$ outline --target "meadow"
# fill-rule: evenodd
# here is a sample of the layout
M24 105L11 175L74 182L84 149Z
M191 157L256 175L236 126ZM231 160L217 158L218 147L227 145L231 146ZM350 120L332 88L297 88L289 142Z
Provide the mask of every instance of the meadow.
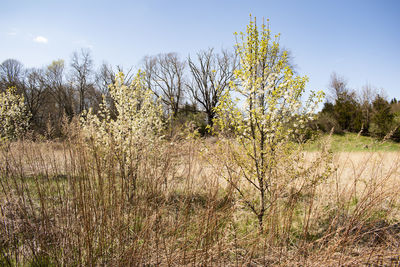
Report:
M398 106L397 100L390 103L378 94L369 93L365 101L361 103L355 93L348 90L343 79L332 76L334 103L326 102L319 113L318 108L325 98L324 91L310 91L307 99L302 98L309 77L296 75L289 52L279 46L279 35L271 35L268 22L259 26L251 16L246 31L236 34L235 52L216 55L212 49L198 54L197 63L188 58L192 81L183 81L185 64L174 52L146 59L145 71L124 74L120 68L117 75L104 64L96 87L86 83L91 63L89 52L74 55L73 64L75 79L71 83L63 81L64 60L55 61L41 72L18 84L5 83L0 96L0 231L0 265L11 266L400 266L400 145L389 140L400 140L397 117L392 109ZM16 60L8 60L2 66L8 67L19 66ZM182 103L190 95L198 102ZM30 104L42 102L40 112ZM29 101L30 96L37 96L37 101ZM86 63L79 64L81 56Z
M114 155L114 147L108 147L105 155L90 147L77 128L70 127L68 139L61 141L17 141L1 148L0 172L1 176L0 265L24 266L201 266L397 266L399 262L400 225L399 221L400 151L385 147L371 151L349 151L342 139L346 138L365 143L364 137L325 137L318 147L301 151L307 163L321 156L322 143L329 149L331 172L322 182L307 187L307 181L313 173L302 176L292 184L287 182L283 170L275 190L265 215L264 228L260 230L257 219L227 177L223 160L214 157L224 144L216 138L195 138L182 134L159 141L156 150L141 149L141 157L130 160L134 171L125 175ZM244 186L242 190L251 192L252 188Z

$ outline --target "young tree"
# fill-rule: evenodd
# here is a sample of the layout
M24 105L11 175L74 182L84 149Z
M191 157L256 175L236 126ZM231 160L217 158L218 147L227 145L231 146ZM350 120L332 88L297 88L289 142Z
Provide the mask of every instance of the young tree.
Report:
M323 92L311 93L309 100L303 108L301 98L308 78L295 76L288 62L287 53L279 48L279 35L272 35L268 26L263 23L260 29L256 24L256 19L251 19L246 33L240 33L236 48L240 63L239 68L235 72L236 81L229 85L241 96L239 100L233 100L227 91L216 109L217 113L216 126L223 131L227 130L235 135L236 142L226 138L226 144L230 149L230 158L226 165L230 185L234 187L246 205L251 209L258 219L260 230L263 229L264 216L277 202L277 198L284 197L279 192L284 188L290 188L289 184L301 176L299 170L292 163L282 168L291 159L296 148L292 142L294 135L303 129L308 121L313 117L316 106L322 100ZM320 176L307 178L310 184L316 183ZM246 103L242 109L237 106L240 99ZM286 173L281 173L283 168Z

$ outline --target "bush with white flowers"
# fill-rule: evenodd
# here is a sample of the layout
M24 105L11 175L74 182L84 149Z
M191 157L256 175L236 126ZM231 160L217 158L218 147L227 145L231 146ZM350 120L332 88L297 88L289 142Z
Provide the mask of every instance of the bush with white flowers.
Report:
M91 142L91 147L100 152L107 153L112 150L120 165L124 171L129 172L129 166L132 166L132 162L136 162L148 151L154 148L161 139L161 132L163 128L162 116L162 107L154 98L154 94L145 85L143 73L139 71L135 78L130 85L124 84L124 76L122 72L117 75L115 84L110 85L110 93L111 97L114 101L117 112L117 117L113 120L110 115L110 110L105 100L101 105L99 113L95 115L91 109L83 115L81 119L83 131L83 135Z
M16 93L16 89L13 87L8 89L4 92L0 93L0 140L14 140L22 136L22 135L26 130L28 128L29 124L30 115L26 108L24 101L24 97Z

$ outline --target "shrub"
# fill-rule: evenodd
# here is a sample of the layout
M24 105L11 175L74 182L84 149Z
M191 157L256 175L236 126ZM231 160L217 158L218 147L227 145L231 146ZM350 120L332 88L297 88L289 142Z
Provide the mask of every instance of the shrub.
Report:
M151 151L157 144L161 137L161 133L163 129L162 114L162 109L160 105L155 102L153 93L145 85L143 74L139 71L132 83L128 86L123 83L124 79L124 75L120 72L116 77L116 83L110 86L110 91L111 97L114 101L117 114L115 119L111 119L110 110L105 101L101 104L99 114L94 114L90 109L82 118L83 134L87 139L94 153L108 154L111 149L114 151L114 156L118 160L122 177L132 180L133 189L135 188L137 178L136 174L139 163L146 154L145 151Z
M0 93L0 139L12 140L20 137L25 132L28 127L29 123L30 115L26 108L24 101L24 97L17 94L14 86L4 92Z

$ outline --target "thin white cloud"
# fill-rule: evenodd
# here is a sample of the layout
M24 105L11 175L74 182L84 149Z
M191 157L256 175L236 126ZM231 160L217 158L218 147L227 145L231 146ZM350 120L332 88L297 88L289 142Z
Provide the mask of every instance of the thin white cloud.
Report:
M44 44L48 43L48 39L42 36L38 36L34 38L33 41L38 43L42 43Z
M7 35L12 36L18 35L17 34L17 32L15 31L10 31L12 32L7 32Z

